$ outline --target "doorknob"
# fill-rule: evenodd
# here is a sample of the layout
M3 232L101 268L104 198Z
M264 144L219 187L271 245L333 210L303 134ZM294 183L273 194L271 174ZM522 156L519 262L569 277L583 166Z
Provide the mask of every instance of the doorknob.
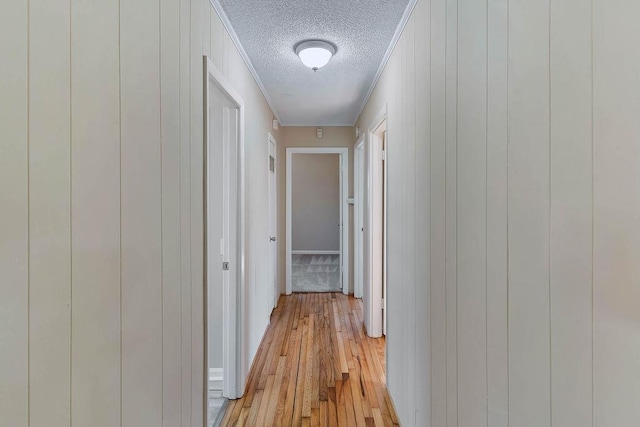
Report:
M270 239L271 242L275 242L276 241L276 237L275 236L271 236Z

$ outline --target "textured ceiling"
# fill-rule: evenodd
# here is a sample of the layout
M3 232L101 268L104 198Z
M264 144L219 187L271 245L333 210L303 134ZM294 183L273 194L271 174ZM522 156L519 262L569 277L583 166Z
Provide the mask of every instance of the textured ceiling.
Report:
M255 71L271 105L283 125L352 125L359 114L395 34L411 1L407 0L215 0L222 9ZM307 39L325 39L337 45L337 52L328 65L315 72L304 66L294 52L294 44Z

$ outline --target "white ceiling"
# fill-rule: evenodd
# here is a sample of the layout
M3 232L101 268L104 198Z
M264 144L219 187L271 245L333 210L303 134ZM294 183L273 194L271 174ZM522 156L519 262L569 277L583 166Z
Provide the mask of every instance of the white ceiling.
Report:
M281 124L295 126L326 126L353 125L361 111L414 5L416 0L213 0L214 6L221 15L262 90ZM294 52L294 44L307 39L324 39L337 45L337 52L328 65L315 72L304 66Z

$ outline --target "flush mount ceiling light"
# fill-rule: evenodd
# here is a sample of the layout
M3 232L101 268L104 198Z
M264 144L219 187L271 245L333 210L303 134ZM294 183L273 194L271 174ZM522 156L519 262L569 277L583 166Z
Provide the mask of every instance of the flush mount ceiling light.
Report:
M315 71L327 64L331 58L336 52L336 47L331 43L321 40L308 40L298 43L295 47L295 52L299 57L303 64Z

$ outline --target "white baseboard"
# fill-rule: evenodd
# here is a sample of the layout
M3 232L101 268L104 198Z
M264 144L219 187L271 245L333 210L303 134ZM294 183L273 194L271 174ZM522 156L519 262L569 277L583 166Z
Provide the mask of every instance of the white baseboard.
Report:
M223 368L209 368L209 380L210 382L217 381L222 381L223 379Z
M292 250L291 252L292 254L309 255L339 255L341 251L324 251L304 250Z

